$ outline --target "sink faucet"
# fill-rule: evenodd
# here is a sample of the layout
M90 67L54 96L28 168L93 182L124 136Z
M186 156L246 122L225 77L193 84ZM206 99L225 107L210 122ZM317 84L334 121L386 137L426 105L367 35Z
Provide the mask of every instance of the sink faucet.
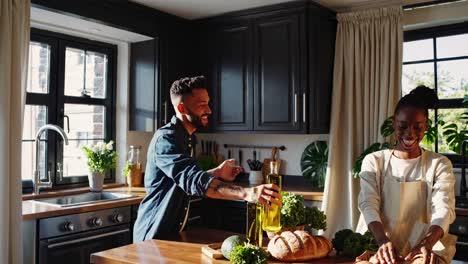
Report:
M40 127L36 135L35 143L36 149L36 160L33 178L33 194L39 194L40 189L45 188L51 188L52 186L52 182L50 178L50 175L47 176L48 180L47 182L44 182L40 180L40 172L38 171L40 159L39 158L40 143L40 139L44 131L49 130L53 130L57 132L63 139L65 143L65 145L68 145L68 138L62 128L58 126L50 124L43 125L45 126Z

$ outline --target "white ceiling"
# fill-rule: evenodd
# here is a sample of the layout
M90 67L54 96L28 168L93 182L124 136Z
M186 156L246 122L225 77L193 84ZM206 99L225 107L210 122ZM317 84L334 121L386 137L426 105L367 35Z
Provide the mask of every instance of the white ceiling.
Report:
M110 43L125 42L136 42L151 39L150 37L145 36L132 32L112 27L102 24L93 22L75 17L62 14L35 7L31 7L31 16L30 21L31 27L67 34L73 33L73 35L86 38Z
M129 0L179 17L190 19L196 19L214 16L229 12L264 6L287 2L296 1L294 0ZM404 5L422 2L426 2L429 0L313 0L316 2L335 11L344 11L356 8L362 8L394 4L404 4Z

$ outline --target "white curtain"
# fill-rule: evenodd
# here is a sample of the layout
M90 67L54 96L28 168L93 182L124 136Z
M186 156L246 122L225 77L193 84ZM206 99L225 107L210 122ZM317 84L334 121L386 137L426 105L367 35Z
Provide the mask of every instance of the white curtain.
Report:
M400 95L400 83L402 64L402 48L403 38L401 18L402 12L400 6L348 13L337 14L338 25L336 39L333 86L331 126L327 175L325 185L322 209L327 214L327 227L326 236L332 237L336 231L346 228L355 229L359 214L357 206L357 198L359 191L359 181L354 179L352 175L352 168L355 160L370 144L382 140L379 131L380 126L385 119L393 114L394 108Z
M0 167L1 171L0 178L0 263L17 264L22 263L22 233L21 229L22 215L21 165L21 142L27 71L27 67L30 31L30 0L0 0L0 7Z

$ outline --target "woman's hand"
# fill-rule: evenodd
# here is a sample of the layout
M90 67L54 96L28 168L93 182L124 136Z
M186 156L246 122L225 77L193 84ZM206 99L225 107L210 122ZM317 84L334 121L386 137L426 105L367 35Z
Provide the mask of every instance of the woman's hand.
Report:
M437 225L431 225L426 236L419 244L414 247L411 251L405 258L405 260L410 261L414 260L417 256L423 258L422 263L435 263L436 257L432 250L433 247L436 242L443 237L444 233L443 229Z
M375 256L379 264L396 263L400 261L401 259L399 255L397 253L391 241L387 239L387 240L382 242Z
M421 258L422 258L422 261L417 263L428 263L432 264L435 263L435 255L432 251L432 245L427 245L427 243L425 244L419 244L414 248L412 250L405 258L406 261L410 261L411 262L416 259Z

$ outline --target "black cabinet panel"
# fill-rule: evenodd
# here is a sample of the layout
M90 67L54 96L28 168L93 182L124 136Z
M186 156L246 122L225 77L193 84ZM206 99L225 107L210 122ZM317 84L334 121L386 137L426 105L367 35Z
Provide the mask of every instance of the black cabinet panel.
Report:
M254 55L255 101L254 105L255 109L255 130L292 131L300 130L300 126L301 114L299 110L299 101L298 97L301 89L299 79L300 75L299 50L299 19L297 15L283 17L263 19L256 22L255 28Z
M159 61L158 56L159 54L157 38L152 40L144 41L131 44L130 82L129 103L130 113L129 124L130 130L143 131L155 131L156 125L157 101L159 82L158 78L159 68Z
M249 26L237 26L225 27L216 32L215 45L216 53L214 66L215 70L215 81L212 89L214 97L213 121L216 130L252 130L252 88L250 76L250 38L251 32Z
M309 84L309 95L308 99L309 105L309 133L329 133L331 110L331 101L333 78L333 66L335 45L336 25L336 20L320 16L320 11L315 10L316 14L310 16L308 22L308 26L310 34L309 39L309 70L308 74Z

